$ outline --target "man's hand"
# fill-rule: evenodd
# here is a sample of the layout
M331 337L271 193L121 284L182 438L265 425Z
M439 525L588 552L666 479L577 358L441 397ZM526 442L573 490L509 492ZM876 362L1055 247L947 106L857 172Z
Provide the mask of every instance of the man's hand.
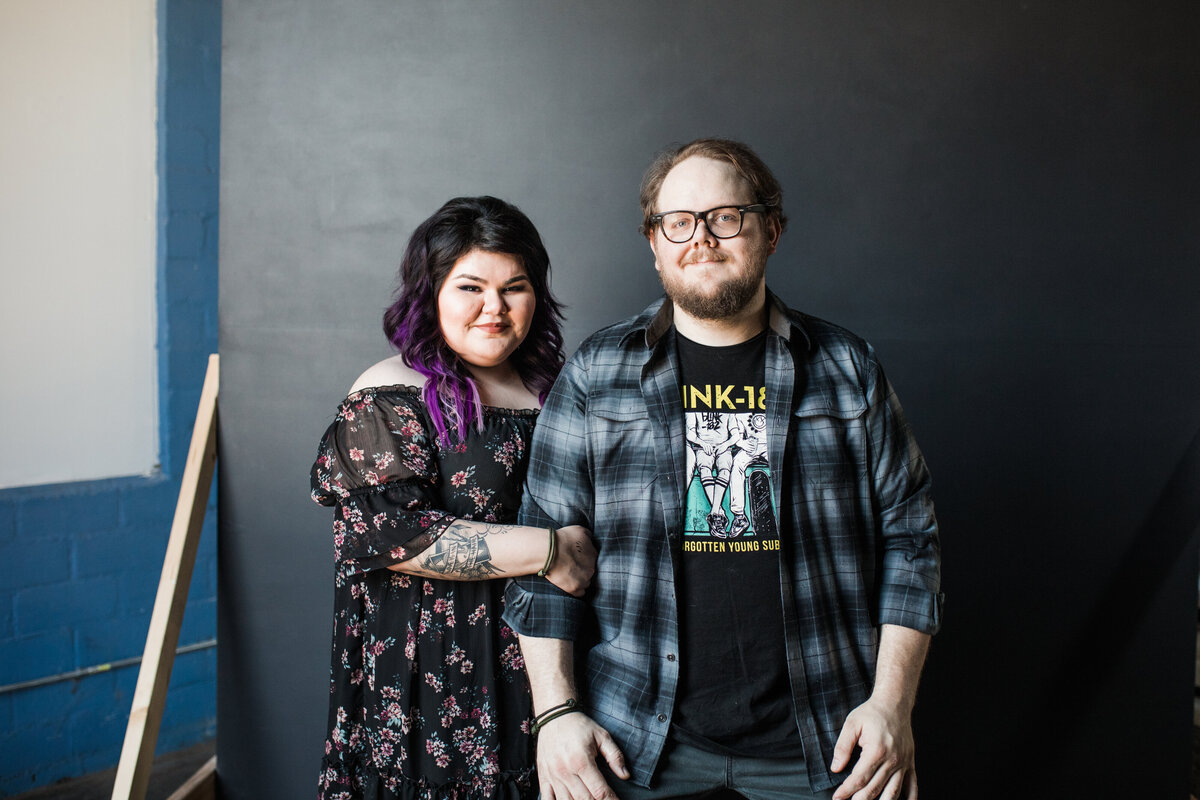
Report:
M580 711L551 720L538 734L537 753L537 767L542 800L616 800L617 796L606 782L596 763L597 755L603 756L612 772L622 779L628 779L629 775L624 763L623 755L608 732Z
M573 525L557 529L557 539L555 559L546 575L546 579L564 591L577 597L583 595L594 575L597 555L589 529Z
M849 714L836 744L831 771L839 773L848 765L856 745L862 750L852 773L833 795L833 800L874 800L879 797L883 800L917 800L917 782L914 758L915 749L910 715L907 710L871 698Z

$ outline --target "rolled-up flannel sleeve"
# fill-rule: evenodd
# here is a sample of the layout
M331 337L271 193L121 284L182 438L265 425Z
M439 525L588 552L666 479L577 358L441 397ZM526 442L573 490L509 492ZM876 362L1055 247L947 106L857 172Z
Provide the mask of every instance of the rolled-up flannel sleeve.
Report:
M897 397L872 352L872 370L868 387L868 414L867 425L872 451L872 479L879 511L884 550L878 602L879 624L894 624L931 634L940 628L944 598L941 589L941 553L939 533L931 492L931 477L924 458L912 434Z
M535 427L525 488L519 518L521 524L539 527L558 527L578 524L592 529L594 494L589 462L586 424L587 372L581 365L582 358L578 352L564 367L546 400ZM540 638L575 639L585 607L584 601L562 591L545 579L533 575L512 579L506 590L504 620L519 634Z

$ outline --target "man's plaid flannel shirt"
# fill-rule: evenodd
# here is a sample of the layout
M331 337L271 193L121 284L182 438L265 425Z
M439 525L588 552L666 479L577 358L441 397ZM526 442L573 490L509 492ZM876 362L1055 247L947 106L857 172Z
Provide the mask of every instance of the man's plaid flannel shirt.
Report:
M780 580L791 687L812 788L819 790L836 784L828 768L846 714L869 697L873 684L880 624L890 623L932 633L941 625L940 548L927 467L870 345L844 329L788 309L770 293L766 377L770 469L781 536ZM599 553L596 578L585 599L573 598L536 576L516 580L508 587L505 620L521 635L576 640L578 685L588 713L614 736L637 783L647 786L668 735L679 673L675 575L682 538L685 438L670 304L658 300L639 315L593 334L567 363L545 403L536 428L521 515L522 524L545 526L584 525L592 530Z

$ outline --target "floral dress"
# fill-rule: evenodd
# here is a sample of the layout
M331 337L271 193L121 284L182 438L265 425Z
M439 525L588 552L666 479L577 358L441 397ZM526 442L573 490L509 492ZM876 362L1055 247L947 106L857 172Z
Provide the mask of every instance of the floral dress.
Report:
M335 600L329 729L318 790L322 799L534 798L531 700L516 635L501 621L503 580L457 581L426 579L385 569L429 547L456 518L503 522L515 521L526 470L528 446L538 411L484 408L483 431L472 429L463 441L439 445L418 388L397 386L362 390L347 397L323 438L311 474L314 500L334 507Z

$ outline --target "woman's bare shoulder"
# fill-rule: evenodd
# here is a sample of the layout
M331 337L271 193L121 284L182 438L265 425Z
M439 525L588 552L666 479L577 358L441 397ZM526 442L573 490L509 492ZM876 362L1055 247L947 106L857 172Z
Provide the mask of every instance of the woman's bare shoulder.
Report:
M400 355L396 355L377 363L366 370L355 380L348 393L349 394L369 388L398 385L421 387L425 381L424 377L405 364Z

